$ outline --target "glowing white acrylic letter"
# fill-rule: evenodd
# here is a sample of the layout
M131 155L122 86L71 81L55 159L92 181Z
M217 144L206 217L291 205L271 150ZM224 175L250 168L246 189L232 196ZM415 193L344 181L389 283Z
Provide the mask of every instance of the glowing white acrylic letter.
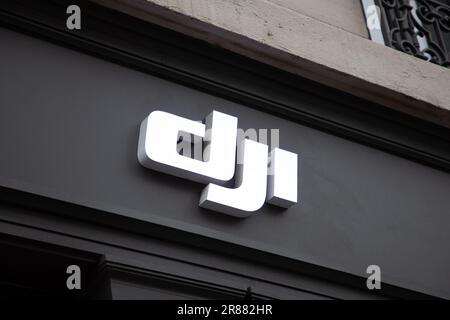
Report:
M222 183L233 178L235 167L237 124L237 118L215 111L206 118L205 124L161 111L154 111L141 123L138 151L138 159L143 166L159 171L199 182L207 183L213 181L217 183ZM205 146L203 157L205 161L201 161L178 154L177 149L178 135L180 131L186 132L204 138Z
M297 184L298 186L297 178L298 158L297 154L277 148L276 148L270 153L271 168L272 172L268 175L268 179L267 202L280 207L288 208L297 202Z
M265 201L266 194L268 149L267 145L250 140L244 138L238 151L238 162L235 180L235 188L226 188L210 183L202 192L199 204L202 207L221 212L238 217L247 217L262 207Z

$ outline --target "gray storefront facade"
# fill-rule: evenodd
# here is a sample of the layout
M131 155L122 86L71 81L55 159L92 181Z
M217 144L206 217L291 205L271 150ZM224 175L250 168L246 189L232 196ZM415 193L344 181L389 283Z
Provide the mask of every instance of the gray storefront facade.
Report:
M79 2L84 11L82 30L65 30L65 1L43 1L39 5L21 1L6 1L0 5L0 70L0 244L2 248L0 295L129 299L242 299L331 299L450 298L450 254L446 244L450 242L450 137L448 128L401 113L364 99L288 73L194 39L89 2ZM143 119L156 109L194 120L200 120L214 110L238 117L239 128L278 129L280 147L298 154L298 202L287 210L266 204L252 216L242 219L198 207L199 197L204 185L143 167L137 158L139 127ZM67 291L66 285L66 265L80 265L82 277L82 290ZM376 264L381 269L382 285L380 290L368 290L366 267Z

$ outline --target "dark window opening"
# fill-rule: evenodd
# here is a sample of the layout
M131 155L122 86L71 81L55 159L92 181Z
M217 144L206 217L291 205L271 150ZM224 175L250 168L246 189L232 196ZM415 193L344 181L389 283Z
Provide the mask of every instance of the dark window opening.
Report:
M97 281L98 271L98 258L94 256L84 256L69 249L62 249L55 246L49 247L42 244L21 241L12 238L5 241L3 239L0 243L1 258L0 263L0 299L21 299L25 298L42 299L86 299L99 297L101 293L101 284ZM67 278L71 275L66 272L69 265L76 265L80 267L81 273L81 290L73 289L69 290L66 284Z

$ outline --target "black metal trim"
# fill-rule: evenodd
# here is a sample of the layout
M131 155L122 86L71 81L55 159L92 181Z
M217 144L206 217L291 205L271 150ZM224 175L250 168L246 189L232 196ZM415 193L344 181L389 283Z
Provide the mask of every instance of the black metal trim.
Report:
M445 67L450 68L450 4L442 0L416 0L412 3L408 0L373 0L375 4L380 10L380 23L384 39L385 45L413 56Z

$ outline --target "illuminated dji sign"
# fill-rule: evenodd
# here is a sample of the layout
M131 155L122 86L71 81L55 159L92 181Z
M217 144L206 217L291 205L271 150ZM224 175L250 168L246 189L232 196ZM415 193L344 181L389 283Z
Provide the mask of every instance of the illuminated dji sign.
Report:
M207 184L201 194L199 206L238 217L247 217L259 209L267 202L277 206L287 208L297 202L297 154L274 147L268 155L268 145L248 139L238 140L237 118L220 112L214 111L208 115L203 123L181 117L162 111L154 111L141 124L138 149L138 160L145 167L195 181ZM184 133L200 138L201 159L193 158L180 154L178 146L180 135ZM230 188L222 186L235 177L235 188Z

